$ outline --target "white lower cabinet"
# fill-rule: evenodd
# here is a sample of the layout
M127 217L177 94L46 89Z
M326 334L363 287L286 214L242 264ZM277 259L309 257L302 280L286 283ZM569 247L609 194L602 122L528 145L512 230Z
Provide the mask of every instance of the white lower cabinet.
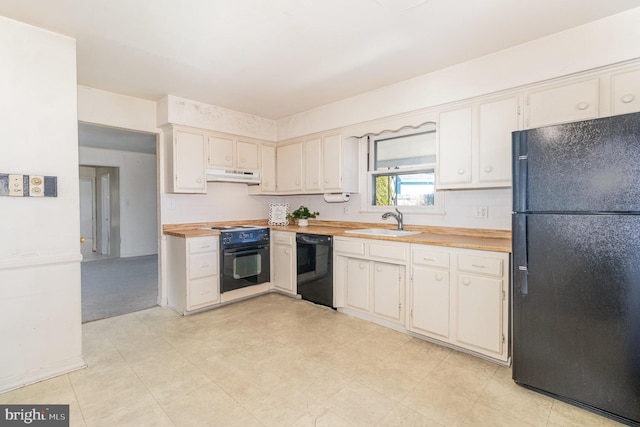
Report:
M275 288L289 294L295 295L297 292L296 273L297 275L296 255L296 234L293 232L271 231L271 253L273 265L272 270L272 283Z
M407 328L413 332L505 362L509 359L508 330L509 278L509 266L510 258L508 253L483 251L412 244L408 303L409 309Z
M508 253L466 249L337 236L334 239L334 285L337 309L394 328L400 327L433 341L467 350L503 363L509 363L509 334L509 275L510 257ZM408 271L408 281L404 275Z
M215 236L210 236L187 238L167 236L167 256L169 260L167 268L168 305L173 309L181 314L187 314L192 311L200 310L220 303L219 280L219 238Z
M408 260L408 244L355 238L334 237L334 273L336 301L336 308L345 308L369 317L404 325L404 298L406 265Z

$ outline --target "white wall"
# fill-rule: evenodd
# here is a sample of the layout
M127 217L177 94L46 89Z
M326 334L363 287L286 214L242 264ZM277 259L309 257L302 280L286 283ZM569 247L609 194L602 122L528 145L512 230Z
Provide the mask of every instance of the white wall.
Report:
M2 125L0 172L58 176L58 196L43 198L0 197L0 304L0 340L2 344L0 370L0 392L34 382L84 366L81 347L79 196L75 43L73 39L0 17L0 80L2 87L0 101L0 118Z
M372 120L520 86L640 57L640 8L634 9L488 55L463 63L326 105L318 108L277 121L278 141L298 136Z
M79 162L83 165L119 167L120 225L120 257L128 257L155 254L158 252L157 198L157 174L156 155L150 154L84 147L79 147Z

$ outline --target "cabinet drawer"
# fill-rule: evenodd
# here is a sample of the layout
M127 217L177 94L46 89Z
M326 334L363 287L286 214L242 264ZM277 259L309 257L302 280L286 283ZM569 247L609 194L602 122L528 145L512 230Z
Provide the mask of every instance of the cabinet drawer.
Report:
M189 286L189 298L188 305L191 307L214 303L218 301L217 276L202 278L190 281Z
M419 265L435 267L442 268L449 268L450 260L448 253L429 250L412 250L412 261L414 265Z
M208 253L196 254L189 256L189 278L193 279L217 274L217 267L218 261L216 253L206 252Z
M374 258L386 260L400 261L405 262L407 261L407 253L409 245L405 244L396 245L379 243L371 242L369 245L369 255Z
M204 252L218 251L218 238L214 236L208 236L202 237L192 238L188 239L188 248L189 254L194 254Z
M466 255L458 255L458 270L485 275L489 275L498 277L502 277L503 273L503 259Z
M342 253L346 254L355 255L364 255L365 251L365 244L363 241L353 240L348 240L334 239L334 252Z
M271 242L275 244L279 244L284 245L293 246L295 242L295 238L294 235L277 233L273 233L272 236Z

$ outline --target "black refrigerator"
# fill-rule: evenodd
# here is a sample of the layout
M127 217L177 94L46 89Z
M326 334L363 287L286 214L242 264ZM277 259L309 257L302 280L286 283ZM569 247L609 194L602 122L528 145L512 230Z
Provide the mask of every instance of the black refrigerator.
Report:
M513 378L516 383L630 425L640 425L640 113L629 114L527 130L513 133L513 276L512 346Z

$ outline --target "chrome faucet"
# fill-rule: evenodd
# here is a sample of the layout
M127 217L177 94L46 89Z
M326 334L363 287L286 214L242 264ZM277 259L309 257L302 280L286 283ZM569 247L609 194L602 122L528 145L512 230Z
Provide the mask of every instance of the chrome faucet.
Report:
M394 217L397 220L398 224L398 230L403 230L403 214L396 208L394 209L398 213L390 212L383 213L381 218L386 219L390 216Z

